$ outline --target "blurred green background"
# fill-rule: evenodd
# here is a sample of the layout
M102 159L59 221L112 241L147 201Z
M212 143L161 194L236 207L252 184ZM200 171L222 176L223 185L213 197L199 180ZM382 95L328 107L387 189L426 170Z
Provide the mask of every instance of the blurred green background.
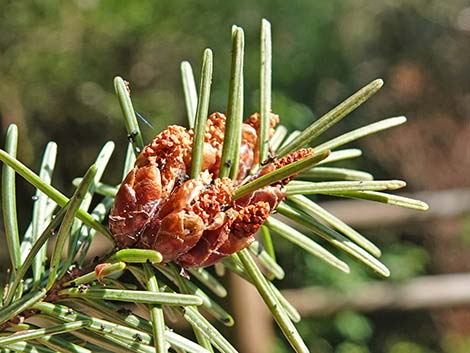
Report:
M365 157L348 165L370 171L378 178L400 178L409 181L408 192L423 191L433 192L456 191L453 199L434 199L432 216L424 218L414 212L405 221L356 226L384 250L383 260L392 270L391 280L398 285L419 276L470 271L470 228L468 190L470 186L470 5L467 1L400 0L378 1L350 0L236 1L144 1L78 0L65 2L53 1L0 1L0 121L3 132L10 123L18 124L20 135L19 159L36 171L44 145L51 139L59 144L59 153L54 185L68 194L72 191L71 179L84 173L106 140L115 140L117 147L110 171L104 177L105 182L118 183L127 140L112 82L113 76L120 75L130 81L133 101L137 111L147 118L155 128L143 127L147 140L169 124L184 124L186 117L180 75L180 61L190 60L198 80L203 49L210 46L214 53L214 79L210 110L225 111L230 61L230 27L236 23L245 29L245 91L246 115L258 110L260 20L264 17L271 21L273 34L273 109L290 129L300 129L373 79L382 77L386 84L380 93L329 132L328 137L386 117L405 115L410 119L406 125L356 143L364 151ZM330 314L307 316L299 327L312 351L323 353L470 353L470 310L462 306L443 307L414 310L383 309L365 313L355 307ZM278 245L282 265L290 275L277 285L287 288L322 286L344 292L379 279L358 265L349 276L338 274L319 261L284 243ZM33 189L19 179L19 211L23 228L29 221ZM272 350L277 353L290 351L283 338L276 338Z

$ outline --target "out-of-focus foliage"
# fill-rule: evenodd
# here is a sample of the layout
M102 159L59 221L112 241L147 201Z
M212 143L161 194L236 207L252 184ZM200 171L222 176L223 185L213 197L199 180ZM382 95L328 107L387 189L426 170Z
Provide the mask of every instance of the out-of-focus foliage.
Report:
M247 34L246 78L248 111L256 110L256 88L258 84L259 19L265 15L273 22L275 57L274 86L281 96L280 103L291 100L306 101L312 105L317 82L322 75L341 75L335 68L337 59L326 65L328 58L338 57L334 26L335 2L328 5L299 1L293 9L290 3L265 1L255 5L248 1L223 4L213 1L189 4L183 1L166 2L162 1L129 2L101 1L41 2L9 2L2 5L2 35L0 40L2 88L1 100L3 124L13 121L21 124L23 134L27 134L32 145L41 145L52 136L67 155L77 151L77 145L90 147L82 150L84 155L76 157L78 167L96 150L99 143L105 138L123 139L121 126L116 123L119 116L119 109L112 91L111 78L119 73L130 81L136 108L159 130L169 122L184 123L184 108L179 73L179 61L190 59L198 76L202 50L206 46L213 48L216 67L211 104L212 109L225 110L228 73L230 33L227 29L233 22L244 26ZM31 160L32 147L23 146L23 157ZM311 116L306 116L305 120L299 117L295 119L297 126L302 127ZM67 137L67 130L80 137L72 140ZM77 173L72 169L63 169L64 173ZM370 78L364 78L362 84Z
M19 125L22 143L18 158L37 169L42 148L49 139L59 144L59 161L53 183L63 190L72 190L67 182L84 172L106 139L117 141L114 175L105 175L106 182L118 183L126 138L111 80L117 73L130 80L135 108L152 123L155 129L143 128L148 139L169 123L184 124L185 116L179 62L190 59L198 79L203 48L213 48L215 65L211 110L225 110L230 54L230 25L235 23L244 27L246 35L245 77L247 113L257 110L258 88L259 22L264 16L273 24L273 108L291 129L300 129L365 83L377 77L384 78L386 85L382 92L334 129L333 134L385 117L406 114L410 120L407 126L369 139L363 147L371 159L364 159L362 167L381 177L401 177L410 181L411 186L420 189L470 186L470 123L469 59L470 55L470 6L466 0L408 0L368 1L362 0L222 1L114 1L110 0L38 1L0 1L0 114L2 131L11 121ZM470 324L454 333L455 326L439 327L428 312L372 315L344 312L332 317L306 319L299 325L303 335L319 353L461 353L468 352ZM432 231L387 231L376 229L366 234L384 248L384 261L392 269L392 280L401 281L423 273L449 272L449 260L443 255L446 238L437 241ZM282 264L290 275L282 284L287 287L323 285L345 290L376 277L351 263L352 276L335 272L315 259L285 245L280 254ZM463 240L452 254L463 260L470 247ZM25 189L22 205L32 196L32 189ZM279 341L278 352L284 352L283 343Z

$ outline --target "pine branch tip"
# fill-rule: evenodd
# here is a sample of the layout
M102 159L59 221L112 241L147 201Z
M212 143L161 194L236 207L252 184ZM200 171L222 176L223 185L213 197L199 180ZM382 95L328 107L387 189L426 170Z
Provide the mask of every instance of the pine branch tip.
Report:
M407 184L405 181L401 180L391 180L388 184L388 189L391 190L395 190L403 188L407 186Z
M113 80L114 87L116 91L118 90L119 86L119 85L124 84L125 86L125 80L120 76L115 76Z
M407 120L408 120L406 116L398 116L393 118L403 123L407 122Z
M349 274L350 274L350 268L348 264L344 263L345 262L339 264L338 263L337 268L344 273Z
M416 210L425 212L429 210L430 208L429 204L423 201L417 200L418 206L417 204L418 208L416 208Z
M390 276L390 270L386 267L385 267L383 272L378 273L383 276L385 278L389 278Z
M7 131L7 135L12 134L17 134L18 132L18 126L14 123L12 123L8 125Z
M379 78L373 81L373 83L379 87L377 88L381 88L384 84L384 83L383 79Z

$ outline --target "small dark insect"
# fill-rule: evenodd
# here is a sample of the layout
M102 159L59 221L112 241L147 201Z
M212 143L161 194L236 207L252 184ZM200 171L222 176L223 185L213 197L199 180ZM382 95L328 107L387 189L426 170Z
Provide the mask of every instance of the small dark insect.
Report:
M133 335L133 338L136 340L134 341L141 342L142 342L142 338L140 334L136 333L137 334Z
M133 247L154 249L162 254L164 262L174 261L184 268L208 266L250 245L254 239L254 235L284 197L284 187L292 178L281 180L234 201L232 196L237 188L243 184L290 163L313 154L313 149L302 149L276 160L271 157L265 166L254 175L250 175L250 169L259 162L258 149L259 114L253 114L242 126L242 142L240 148L240 160L237 177L232 180L228 178L219 178L226 116L220 113L214 113L208 117L205 135L202 171L195 179L180 178L190 174L193 131L180 126L173 125L157 135L153 141L144 148L137 158L134 167L126 177L119 189L109 219L109 226L119 248ZM274 132L273 128L279 120L277 115L272 114L270 136Z
M135 138L138 134L138 131L137 130L133 130L132 132L127 135L127 138L130 143L134 143L135 142Z
M276 156L270 153L268 156L268 158L263 161L260 162L261 167L262 166L265 166L269 164L270 163L274 162L276 160Z

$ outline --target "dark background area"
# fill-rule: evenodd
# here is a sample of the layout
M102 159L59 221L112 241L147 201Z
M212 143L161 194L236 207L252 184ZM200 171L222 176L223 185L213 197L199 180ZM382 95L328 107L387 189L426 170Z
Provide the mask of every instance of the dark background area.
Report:
M259 60L259 26L262 17L271 20L273 39L273 109L289 129L301 129L374 78L384 78L385 86L377 95L326 134L330 136L388 117L406 115L409 119L407 124L353 144L364 151L363 158L345 164L374 173L377 179L398 178L408 181L407 192L461 190L461 196L470 186L470 4L466 1L367 1L341 0L249 1L118 1L78 0L65 2L51 1L0 1L0 121L2 133L10 123L18 124L20 137L18 158L34 170L38 169L43 148L50 139L58 143L59 153L53 184L68 195L73 191L71 180L83 174L107 139L116 142L115 155L103 180L108 183L119 183L127 140L112 82L113 76L120 75L130 81L135 109L150 121L154 129L142 125L147 140L169 124L185 124L186 116L180 74L180 61L190 60L198 80L203 49L210 46L214 53L214 77L210 111L225 111L230 61L230 28L234 23L245 29L245 116L258 110ZM350 353L462 353L470 351L470 310L459 308L408 311L386 310L364 314L353 309L325 316L306 317L299 327L307 342L319 352ZM419 276L470 271L470 222L468 210L424 221L408 221L388 226L377 224L359 229L383 249L383 260L392 270L391 282L399 284ZM287 288L321 286L346 291L378 278L354 263L350 275L340 274L288 244L278 244L280 261L290 275L277 285ZM33 188L18 179L20 224L24 229L30 220ZM280 337L276 342L275 352L290 351ZM431 207L445 211L448 204L438 202Z

